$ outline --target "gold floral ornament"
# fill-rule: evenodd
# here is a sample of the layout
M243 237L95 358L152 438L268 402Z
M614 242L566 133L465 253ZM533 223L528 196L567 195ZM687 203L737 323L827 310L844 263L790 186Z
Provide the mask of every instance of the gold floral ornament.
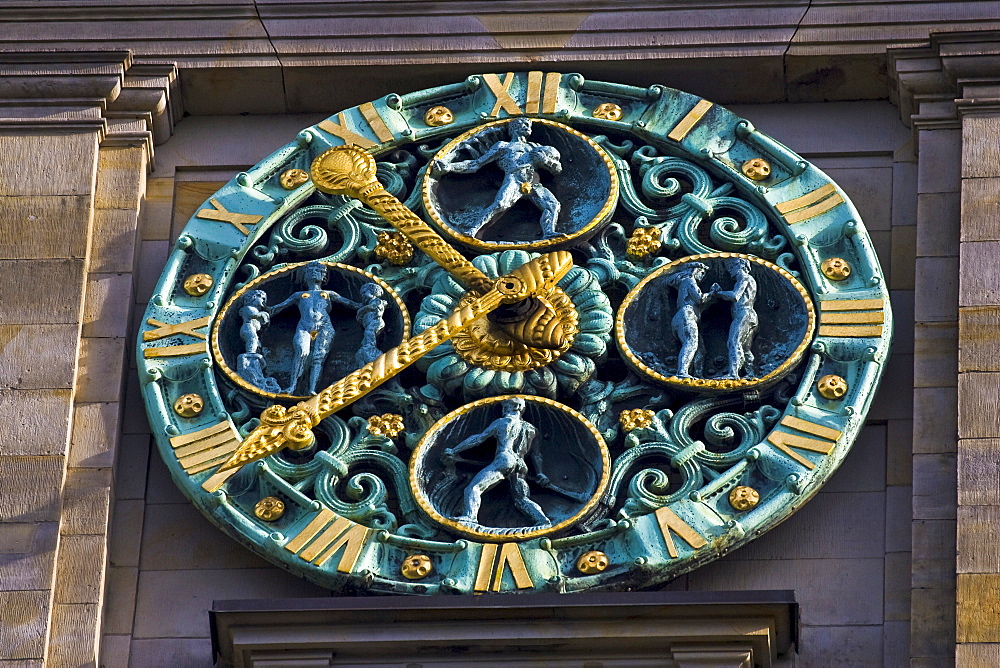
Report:
M600 573L607 569L610 563L609 559L604 552L595 550L586 552L580 556L576 563L576 567L578 571L585 575L591 575Z
M594 110L592 114L594 118L596 118L611 121L617 121L621 120L624 114L622 109L618 104L610 103L600 103Z
M630 432L636 429L647 428L651 426L655 415L655 411L648 409L637 408L624 410L620 413L619 420L622 427L626 432Z
M761 181L767 178L772 173L771 165L765 160L761 158L754 158L744 162L741 167L741 170L746 177L754 181Z
M262 499L255 504L254 511L255 516L261 520L271 522L277 520L284 514L285 506L283 502L278 498L273 496L269 496Z
M404 424L402 416L398 414L388 413L381 415L375 415L368 418L368 430L371 435L382 436L393 439L404 430Z
M174 410L179 416L189 418L194 417L200 414L204 407L204 401L202 397L195 393L189 393L178 398L173 405Z
M850 264L842 258L836 257L831 257L823 261L821 265L821 272L829 279L835 281L842 281L849 277L852 272Z
M414 257L414 247L401 232L384 232L378 234L377 243L374 250L376 256L385 260L394 265L400 266L405 265Z
M406 578L412 580L422 579L431 573L433 569L433 565L429 557L423 554L415 554L407 557L401 565L401 574Z
M845 379L840 376L831 374L821 377L817 382L817 389L820 395L829 400L841 400L846 394L848 389L848 385Z
M282 173L279 179L281 186L287 190L293 190L309 181L309 174L305 170L299 169L289 169Z
M196 273L188 276L184 281L183 288L189 295L199 297L205 295L212 286L214 282L211 275L203 273Z
M635 229L628 241L626 250L627 254L638 258L643 259L657 252L662 246L662 234L660 229L656 227L645 227Z
M751 487L747 486L737 486L729 493L729 501L731 506L738 511L744 512L752 509L757 506L760 500L760 495L758 491Z
M425 113L424 120L427 125L433 127L438 127L450 124L454 121L454 116L452 111L446 106L434 106Z

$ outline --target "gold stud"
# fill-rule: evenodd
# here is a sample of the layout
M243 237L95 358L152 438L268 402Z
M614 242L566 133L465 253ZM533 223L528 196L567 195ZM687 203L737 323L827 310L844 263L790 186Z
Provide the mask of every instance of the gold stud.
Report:
M818 380L816 386L818 391L821 396L829 400L840 400L845 396L848 390L848 385L845 379L838 375L829 374L822 377Z
M393 439L404 429L404 425L402 416L397 414L387 413L387 414L371 416L368 420L368 430L370 434L387 437Z
M401 572L404 577L411 580L416 580L424 578L433 571L433 565L429 557L423 554L417 554L406 557L401 566Z
M746 177L755 181L760 181L766 179L771 173L771 165L765 160L761 158L754 158L742 163L741 170Z
M280 175L279 180L282 187L287 190L293 190L306 183L309 179L309 174L304 170L296 168L287 170Z
M586 575L590 575L600 573L607 569L610 563L608 557L603 551L587 551L579 557L576 563L576 567L578 571Z
M414 257L414 247L401 232L384 232L378 234L378 240L374 250L376 256L385 260L394 265L401 266L406 264Z
M179 416L187 418L195 417L201 413L204 407L204 399L198 394L194 393L190 393L181 396L173 403L173 409Z
M284 514L285 506L283 502L278 498L273 496L269 496L262 499L255 504L254 511L255 516L261 520L271 522L277 520Z
M594 110L592 114L594 118L596 118L611 121L619 121L623 116L623 110L618 104L612 103L600 103Z
M832 257L823 261L821 265L821 271L827 278L833 281L841 281L849 277L852 272L850 264L842 258L836 257Z
M214 282L213 278L209 275L204 273L198 273L187 276L183 284L183 288L189 295L199 297L207 293L212 286Z
M634 230L631 236L628 240L626 250L627 254L642 259L657 252L662 246L662 234L660 229L656 227L642 227Z
M747 511L752 509L757 506L760 500L759 492L753 488L748 486L737 486L729 493L729 502L732 507L739 511Z
M450 124L454 121L454 114L447 106L434 106L425 113L424 120L427 125L433 127L438 127Z
M620 413L619 420L623 429L627 432L642 428L648 428L652 423L655 415L654 410L637 408L633 409L624 410Z

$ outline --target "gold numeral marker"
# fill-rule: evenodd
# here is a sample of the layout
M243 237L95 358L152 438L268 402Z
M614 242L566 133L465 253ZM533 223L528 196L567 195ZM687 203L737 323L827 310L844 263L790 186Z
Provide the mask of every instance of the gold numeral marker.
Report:
M262 220L263 216L229 211L220 203L214 198L210 198L210 204L215 208L211 209L202 209L197 212L196 217L199 218L229 223L236 227L239 231L245 235L249 235L249 230L246 225L254 225Z
M515 74L512 72L507 72L502 83L497 75L492 73L482 75L483 79L496 98L496 102L489 116L495 117L498 116L500 109L504 110L511 115L519 115L523 113L522 111L510 94L509 90L515 79Z
M208 326L210 318L208 315L204 317L172 324L167 324L151 318L147 319L147 324L154 326L155 329L143 332L143 341L153 341L173 335L185 334L201 340L206 340L208 334L193 331Z
M364 149L368 149L377 146L375 142L355 132L348 127L347 120L344 112L340 112L337 116L339 122L335 123L328 119L323 121L318 124L319 128L330 134L341 138L345 144L352 144Z
M371 102L360 105L359 109L365 119L382 144L391 141L395 138L381 116Z
M339 516L328 508L324 508L298 534L286 543L285 549L316 565L321 565L343 548L343 552L337 566L337 572L348 573L353 571L362 550L368 541L371 529Z
M528 72L525 108L525 114L555 114L558 100L558 91L561 80L561 74L553 72L545 73L538 71Z
M512 575L517 589L529 589L535 587L527 571L519 546L515 543L505 543L501 545L487 543L482 545L482 550L473 592L479 593L489 591L499 592L505 567L508 567Z
M843 198L836 190L833 184L828 183L802 196L776 204L775 208L781 213L788 224L795 224L810 219L828 211L844 202Z
M683 140L714 104L706 100L700 100L674 127L668 134L668 138L679 142Z
M766 440L788 456L810 470L816 468L814 464L791 448L798 448L826 455L830 453L841 435L841 431L792 416L786 416L779 422L782 426L809 434L810 437L802 436L785 431L774 430L768 435Z
M707 544L706 539L700 535L697 531L678 517L673 511L666 507L661 507L654 512L670 558L678 558L678 552L670 532L673 531L693 549L697 549Z
M229 458L239 445L241 439L227 419L198 431L171 437L170 443L180 464L190 476L217 466Z
M883 323L885 322L884 301L881 297L872 299L831 299L820 301L819 335L833 337L880 337L883 333Z
M173 324L167 324L152 318L147 320L147 324L152 325L155 329L143 332L143 341L155 341L170 336L184 334L203 341L207 340L207 334L195 331L208 326L210 317L205 317ZM143 350L144 359L179 356L203 353L207 352L207 343L194 343L190 344L145 348Z

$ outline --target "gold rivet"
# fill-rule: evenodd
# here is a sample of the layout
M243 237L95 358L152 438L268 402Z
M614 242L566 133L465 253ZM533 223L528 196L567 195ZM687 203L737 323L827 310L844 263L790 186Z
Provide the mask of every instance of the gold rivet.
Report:
M586 575L590 575L600 573L607 569L610 563L608 557L603 551L587 551L579 557L576 563L576 567L578 571Z
M450 124L454 121L454 117L453 113L448 107L439 105L431 108L425 113L424 120L427 125L433 127L438 127Z
M838 375L829 374L822 377L817 381L817 389L820 395L829 400L841 400L846 394L848 389L848 385L845 379Z
M748 486L737 486L729 493L729 502L732 507L739 511L747 511L752 509L757 506L760 500L759 492L753 488Z
M401 572L404 577L411 580L422 579L431 573L433 569L433 565L429 557L423 554L417 554L406 557L401 566Z
M209 275L204 273L198 273L187 276L183 284L183 288L189 295L199 297L207 293L212 286L214 282L213 278Z
M309 174L304 170L295 168L287 170L280 175L279 180L282 187L287 190L292 190L297 188L305 183L309 180Z
M652 423L655 415L654 410L637 408L622 411L619 416L619 420L622 427L626 432L641 428L648 428Z
M742 173L750 179L756 181L760 181L766 179L771 173L771 165L765 160L761 158L753 158L743 163L741 167Z
M202 411L204 407L204 402L202 397L195 393L191 393L180 396L173 405L174 412L183 417L190 418L199 415Z
M594 110L592 114L594 118L612 121L619 121L623 116L623 110L618 104L612 103L600 103Z
M255 516L261 520L271 522L277 520L284 514L285 506L282 500L273 496L269 496L262 499L255 504L254 511Z
M835 281L841 281L849 277L852 272L850 264L842 258L836 257L832 257L823 261L821 265L821 272L829 279Z

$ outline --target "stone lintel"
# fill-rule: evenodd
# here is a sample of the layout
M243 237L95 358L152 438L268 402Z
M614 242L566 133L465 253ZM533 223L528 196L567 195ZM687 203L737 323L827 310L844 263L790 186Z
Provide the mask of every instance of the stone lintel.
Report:
M350 664L402 665L454 658L456 648L462 648L464 663L471 665L501 655L512 665L537 665L541 663L596 661L650 660L672 668L701 665L770 667L781 657L788 657L797 641L798 610L793 591L750 591L746 592L652 592L617 594L490 596L434 599L409 597L289 599L215 602L210 613L213 641L220 667L279 666L325 665L330 656ZM371 628L382 629L373 637Z

